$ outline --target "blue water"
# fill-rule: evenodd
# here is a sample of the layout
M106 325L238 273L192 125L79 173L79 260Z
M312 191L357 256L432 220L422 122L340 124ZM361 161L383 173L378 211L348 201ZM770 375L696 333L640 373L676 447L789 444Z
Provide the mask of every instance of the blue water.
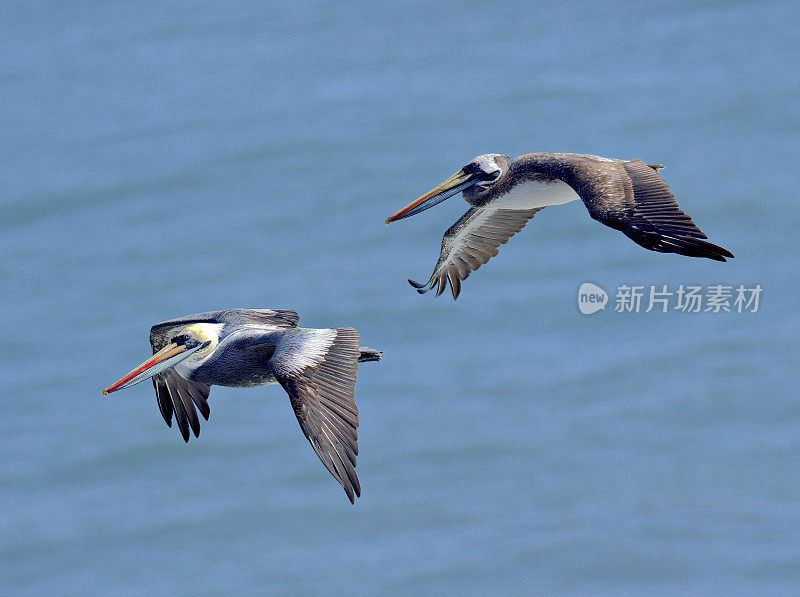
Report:
M800 152L800 9L795 2L666 2L654 3L294 3L256 7L248 3L181 3L156 8L138 3L5 4L0 11L0 312L0 372L0 594L266 594L792 593L800 584L800 402L798 394L798 156ZM360 367L358 385L361 498L353 507L308 447L281 388L212 389L211 419L188 445L162 423L149 383L102 398L99 391L147 357L149 325L179 315L234 306L295 308L306 327L356 326L365 345L385 350L385 360ZM465 284L459 301L417 295L404 280L428 278L444 231L466 208L460 198L388 227L382 221L480 153L580 152L658 162L680 203L711 239L737 255L729 264L649 252L591 220L580 203L546 209ZM757 313L615 313L615 290L622 285L761 285ZM607 309L586 317L577 308L577 288L589 280L610 294Z

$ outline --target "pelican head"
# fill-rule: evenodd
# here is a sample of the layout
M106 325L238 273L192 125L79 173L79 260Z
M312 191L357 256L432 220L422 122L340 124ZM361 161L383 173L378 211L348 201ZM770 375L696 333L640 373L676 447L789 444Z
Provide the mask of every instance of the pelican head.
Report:
M465 199L470 203L489 189L508 169L510 162L509 156L501 154L483 154L475 158L453 175L439 185L387 219L385 224L417 214L441 202L462 191Z
M129 387L154 376L169 368L174 367L185 376L201 365L206 358L213 353L219 343L221 324L205 323L195 323L181 328L171 339L169 343L147 360L113 384L102 391L102 395Z

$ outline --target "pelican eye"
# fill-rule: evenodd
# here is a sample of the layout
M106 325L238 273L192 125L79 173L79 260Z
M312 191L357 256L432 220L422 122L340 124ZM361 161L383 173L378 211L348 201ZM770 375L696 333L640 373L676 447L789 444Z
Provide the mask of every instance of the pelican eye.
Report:
M474 176L477 180L478 184L482 185L496 181L502 173L502 170L498 168L488 172L482 167L482 165L476 162L471 162L462 168L462 171L466 174Z
M172 338L172 342L178 345L183 345L187 343L188 343L191 338L190 334L183 334Z
M487 188L493 184L500 176L502 174L502 170L496 170L491 172L487 172L480 170L478 175L478 179L476 184L482 188Z

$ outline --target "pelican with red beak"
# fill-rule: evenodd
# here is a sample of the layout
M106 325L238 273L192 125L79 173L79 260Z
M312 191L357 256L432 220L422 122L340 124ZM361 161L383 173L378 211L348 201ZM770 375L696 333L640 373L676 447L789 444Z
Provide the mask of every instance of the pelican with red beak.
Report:
M359 346L359 333L353 328L327 329L298 328L299 316L292 310L233 309L196 314L153 325L149 336L154 355L103 391L104 395L152 378L160 411L167 425L171 427L173 414L184 441L189 442L190 431L199 436L200 425L197 409L206 421L210 413L208 398L211 386L248 387L279 383L289 395L291 404L303 432L324 465L343 487L351 503L360 495L360 484L356 472L358 412L354 396L358 362L381 360L382 352Z
M448 179L386 220L386 224L417 214L460 192L471 208L444 234L439 260L426 283L408 282L422 294L436 286L436 297L442 293L449 282L454 300L459 296L462 281L497 253L500 245L505 243L544 207L582 200L592 218L623 233L636 243L652 251L725 261L733 256L728 250L706 241L707 237L679 207L667 184L657 171L664 166L647 164L640 159L624 160L569 153L531 153L511 160L506 154L485 154L477 157Z

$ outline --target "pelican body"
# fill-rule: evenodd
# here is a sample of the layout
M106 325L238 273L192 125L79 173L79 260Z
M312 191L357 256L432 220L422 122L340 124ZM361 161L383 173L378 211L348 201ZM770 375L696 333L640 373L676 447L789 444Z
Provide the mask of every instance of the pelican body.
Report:
M160 411L167 425L171 427L173 414L184 441L189 442L190 431L199 437L200 424L196 408L207 421L210 413L207 399L212 385L235 387L251 387L277 383L285 389L303 432L324 465L341 484L351 502L360 494L360 484L356 474L358 412L354 395L358 362L380 360L383 353L359 345L359 333L353 328L329 329L298 328L299 316L294 310L233 309L195 314L153 325L150 334L153 356L103 391L104 395L152 378Z
M647 164L640 159L624 160L569 153L530 153L511 160L506 154L485 154L477 157L451 177L386 220L387 224L419 213L460 192L470 208L444 235L439 259L427 283L408 281L422 294L436 286L436 297L442 293L449 282L453 298L458 298L462 280L498 253L499 247L520 231L537 212L546 207L581 199L592 218L622 233L648 250L723 261L734 256L728 250L704 240L708 238L679 207L667 184L659 174L660 164Z

